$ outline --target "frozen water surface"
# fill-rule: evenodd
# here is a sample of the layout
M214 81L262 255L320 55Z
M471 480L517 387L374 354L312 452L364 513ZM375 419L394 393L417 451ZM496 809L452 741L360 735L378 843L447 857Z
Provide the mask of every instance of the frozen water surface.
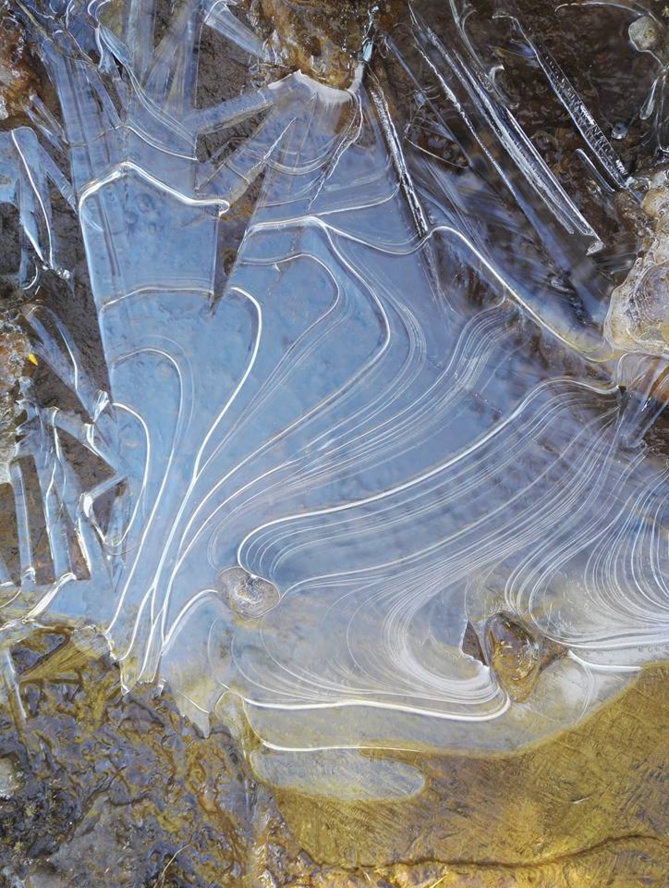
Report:
M23 234L22 287L32 287L31 270L53 269L66 282L49 205L56 188L76 208L109 380L103 387L87 373L78 342L55 312L38 302L26 312L38 359L67 386L73 404L46 407L28 382L22 394L26 418L11 470L21 570L2 567L7 633L49 618L90 622L104 630L126 684L170 681L188 714L202 725L228 689L241 696L251 723L268 745L290 750L342 746L511 748L572 723L616 690L645 662L668 655L667 463L643 442L666 397L666 351L625 347L603 333L612 280L602 259L606 238L524 131L489 47L477 43L470 6L443 2L438 35L416 1L393 32L372 23L361 37L361 62L346 89L272 69L265 45L232 2L179 2L160 40L154 37L154 5L149 1L33 4L22 0L15 7L58 95L60 123L43 108L34 112L35 123L0 135L1 199L17 205ZM499 2L496 15L570 115L594 189L638 194L606 136L558 64L509 3ZM208 28L267 75L215 106L197 106L198 41ZM220 274L235 207L251 195L254 206L232 269ZM232 131L246 120L254 127L229 150L203 160L199 137ZM374 64L379 53L405 88L403 111ZM69 454L78 446L99 467L94 481ZM48 571L36 556L40 521L48 536ZM26 494L27 472L36 473L40 498Z

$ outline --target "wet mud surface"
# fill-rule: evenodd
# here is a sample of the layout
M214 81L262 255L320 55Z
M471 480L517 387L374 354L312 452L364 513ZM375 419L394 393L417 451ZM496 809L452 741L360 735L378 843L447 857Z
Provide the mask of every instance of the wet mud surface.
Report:
M161 696L149 688L122 696L116 666L105 656L95 654L105 643L86 633L86 653L66 630L45 630L14 646L11 656L20 686L20 699L7 700L0 711L0 884L25 888L105 885L109 888L211 886L385 888L452 886L498 886L663 885L669 861L666 816L666 751L669 746L668 666L649 667L628 691L579 726L520 754L497 756L411 756L408 760L426 776L426 787L414 797L395 803L344 801L267 787L255 777L242 751L253 739L240 740L235 718L217 724L206 739L180 716L168 691Z
M4 2L0 4L0 121L4 122L21 116L30 97L39 91L39 78L35 71L35 61L28 49L23 30L16 20L8 3Z

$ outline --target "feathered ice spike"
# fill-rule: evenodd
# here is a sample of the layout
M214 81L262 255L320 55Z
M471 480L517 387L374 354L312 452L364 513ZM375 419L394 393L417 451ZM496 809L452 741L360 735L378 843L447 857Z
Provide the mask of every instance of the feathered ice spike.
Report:
M269 57L261 39L238 19L231 10L230 6L235 5L228 0L208 0L205 9L205 24L213 29L244 51L260 60L269 61Z
M537 37L531 33L521 20L513 0L497 0L495 18L509 18L522 39L531 50L560 102L568 113L587 145L593 158L599 165L613 187L617 189L623 189L627 187L629 177L623 164L589 110L553 56Z
M50 269L63 276L68 276L60 264L57 237L54 233L49 182L54 185L73 209L74 197L71 187L51 158L40 144L33 130L26 127L21 127L10 131L0 133L0 201L12 204L18 209L22 244L19 286L26 290L33 284L39 269ZM33 257L37 257L37 273L29 271L34 265Z
M669 110L667 106L667 94L669 90L669 30L665 21L644 4L633 0L575 0L575 2L562 4L557 9L569 7L596 6L611 7L633 14L634 18L628 30L628 36L631 44L637 51L649 54L654 58L659 70L639 110L639 115L642 120L654 119L654 136L661 151L669 153Z

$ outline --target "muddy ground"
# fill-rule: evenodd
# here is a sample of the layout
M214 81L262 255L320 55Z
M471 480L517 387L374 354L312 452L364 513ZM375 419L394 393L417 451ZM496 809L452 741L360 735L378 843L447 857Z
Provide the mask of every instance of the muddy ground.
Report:
M9 697L0 710L0 884L17 888L63 888L104 885L108 888L212 888L216 886L329 888L432 888L452 886L491 888L664 885L669 865L666 756L669 749L669 666L649 668L627 692L576 728L521 753L495 756L412 756L408 759L426 775L426 789L406 801L362 803L314 796L263 786L252 774L233 731L220 722L206 739L180 716L168 691L161 696L148 687L122 696L117 668L107 656L81 652L69 632L48 630L16 645L11 655L20 687L20 699Z

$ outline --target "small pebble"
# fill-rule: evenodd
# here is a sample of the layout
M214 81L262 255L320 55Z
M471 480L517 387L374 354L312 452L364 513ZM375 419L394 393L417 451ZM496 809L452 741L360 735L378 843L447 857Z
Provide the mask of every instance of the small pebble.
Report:
M12 798L20 788L21 782L17 768L12 759L5 757L0 759L0 799L7 799Z

